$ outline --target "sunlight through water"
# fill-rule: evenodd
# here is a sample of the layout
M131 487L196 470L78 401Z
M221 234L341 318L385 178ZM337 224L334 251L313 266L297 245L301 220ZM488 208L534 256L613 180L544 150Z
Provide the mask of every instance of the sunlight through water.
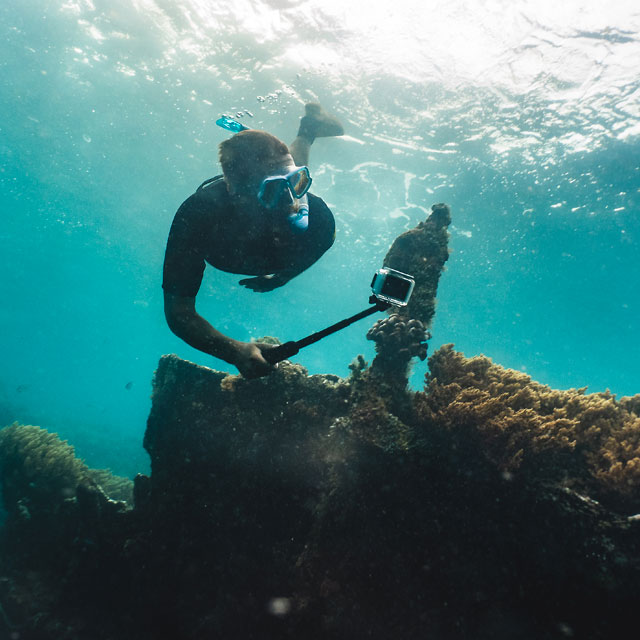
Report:
M314 267L274 293L255 295L238 286L239 277L208 269L197 304L211 323L241 341L273 334L284 340L297 339L360 310L367 301L369 280L395 237L424 219L434 202L447 202L452 209L451 258L441 281L430 352L448 342L469 356L481 353L557 388L586 386L623 395L640 392L638 329L640 160L640 10L633 1L472 0L371 2L335 0L35 0L2 3L0 183L4 225L0 237L5 274L0 291L11 304L0 313L5 368L0 375L0 420L39 423L75 440L84 456L102 456L102 439L115 428L123 434L123 447L139 447L149 404L149 384L160 355L172 352L207 366L233 369L182 344L167 328L162 309L161 268L167 234L175 211L202 181L218 173L217 146L226 135L214 122L224 112L291 142L306 101L320 101L345 123L344 139L318 140L312 150L313 191L327 202L337 218L337 243ZM296 360L312 371L349 375L348 363L358 354L374 357L364 325L352 327L299 354ZM417 365L411 385L420 389L427 365ZM121 464L122 455L95 464Z

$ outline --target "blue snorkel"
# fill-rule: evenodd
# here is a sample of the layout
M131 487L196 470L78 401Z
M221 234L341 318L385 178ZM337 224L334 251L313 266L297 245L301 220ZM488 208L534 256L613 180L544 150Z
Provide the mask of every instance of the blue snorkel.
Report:
M222 128L232 132L237 133L244 130L249 130L250 128L244 125L240 122L231 117L226 115L222 115L215 123Z
M308 200L305 194L300 200L298 212L287 215L287 220L291 229L297 233L305 232L308 227L309 219L308 220L309 211Z
M309 210L308 199L305 193L299 200L298 211L287 216L287 221L291 230L296 234L301 233L307 230L309 222ZM224 114L216 121L216 125L226 130L236 133L246 130L250 130L250 128L230 116ZM306 170L308 177L308 168Z

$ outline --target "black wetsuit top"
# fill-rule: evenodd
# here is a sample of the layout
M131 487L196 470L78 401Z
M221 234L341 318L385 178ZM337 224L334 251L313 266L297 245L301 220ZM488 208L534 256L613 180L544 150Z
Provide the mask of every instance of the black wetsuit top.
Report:
M163 288L167 293L184 297L195 297L200 287L206 262L218 269L228 272L256 276L275 274L300 273L317 261L332 245L335 237L335 223L333 215L322 199L309 193L309 226L303 233L296 233L288 229L286 222L278 227L279 231L274 232L275 227L266 217L254 223L261 225L259 237L249 240L234 210L222 176L217 176L201 185L178 209L172 224L166 248L163 275Z

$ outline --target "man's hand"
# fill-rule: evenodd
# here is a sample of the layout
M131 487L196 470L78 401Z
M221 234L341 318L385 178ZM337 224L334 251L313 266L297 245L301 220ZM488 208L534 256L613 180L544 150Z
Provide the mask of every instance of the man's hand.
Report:
M269 350L275 346L261 343L239 343L237 350L237 356L233 363L244 377L248 379L253 379L269 375L275 368L275 366L267 362L262 355L263 351Z
M268 275L264 276L261 276L239 280L239 284L256 292L269 292L284 285L290 280L278 275Z

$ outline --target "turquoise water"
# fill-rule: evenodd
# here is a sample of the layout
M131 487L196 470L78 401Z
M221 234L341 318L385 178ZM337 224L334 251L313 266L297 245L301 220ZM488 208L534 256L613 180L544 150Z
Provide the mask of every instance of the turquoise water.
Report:
M337 218L337 242L319 263L284 288L264 295L245 291L236 284L240 277L208 269L198 300L199 311L219 329L241 340L268 335L295 340L366 307L370 280L395 236L421 221L433 202L447 202L452 209L451 258L441 281L430 351L450 341L468 356L482 353L556 388L610 389L619 396L640 393L639 299L640 195L640 12L633 3L488 1L342 3L331 0L246 2L59 0L5 1L0 9L0 185L1 335L0 422L36 423L69 439L91 467L108 466L125 476L148 469L141 443L150 404L151 379L160 355L170 353L223 370L233 370L180 342L166 327L162 309L161 270L167 233L177 206L205 179L217 173L216 146L227 135L213 123L219 114L249 110L243 121L292 141L305 100L319 100L344 121L346 138L317 141L312 150L313 191L328 203ZM374 346L365 339L367 320L302 351L295 359L315 372L348 373L348 364L360 352L370 361ZM427 363L418 363L411 383L419 389Z

